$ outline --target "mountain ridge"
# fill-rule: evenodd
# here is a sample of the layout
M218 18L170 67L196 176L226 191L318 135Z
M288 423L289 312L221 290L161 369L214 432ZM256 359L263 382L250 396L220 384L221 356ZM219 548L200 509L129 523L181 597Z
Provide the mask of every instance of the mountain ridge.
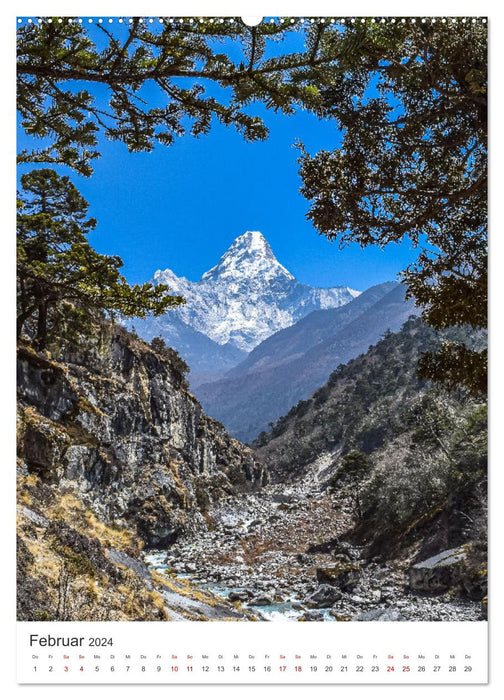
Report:
M265 358L269 358L268 367L278 366L302 354L334 334L345 321L349 322L390 291L397 287L398 283L391 281L372 286L363 292L351 302L340 307L312 312L291 326L281 330L269 337L255 348L251 352L243 361L226 373L226 378L240 375L255 368L260 369L265 363Z
M384 283L381 296L352 319L352 305L364 305L366 292L345 307L349 321L337 329L333 328L333 334L319 343L305 349L285 363L269 365L256 370L239 374L233 369L225 378L198 386L198 398L207 412L223 423L234 437L246 442L251 440L300 400L306 399L327 380L332 371L340 364L347 362L366 350L388 330L397 331L408 317L415 314L414 302L404 299L405 287L396 282L390 290L390 283ZM295 326L280 333L288 338L297 330ZM318 312L322 320L327 313L333 315L340 309ZM297 323L303 326L312 321L309 316ZM371 298L380 289L379 285L370 291ZM272 344L277 340L269 338L265 343ZM257 356L261 351L260 347L255 351ZM241 366L246 368L248 359Z
M257 231L248 231L235 239L216 265L206 272L196 283L168 269L155 271L152 281L155 285L166 284L172 293L184 296L185 304L156 319L149 318L135 322L135 330L143 337L148 338L158 334L170 345L183 354L192 352L192 357L184 357L195 372L208 371L202 368L197 348L193 353L193 344L197 346L196 338L191 338L187 328L204 335L219 346L235 349L242 353L249 352L266 338L279 330L291 325L314 310L340 307L361 293L346 286L319 288L301 283L278 261L263 234ZM220 358L218 349L214 348L215 353L207 354L206 361L212 356L215 369L222 372L229 371L232 353L224 351L225 359ZM180 323L176 333L171 327L176 323L175 319L185 324L184 342L180 342ZM236 364L243 358L238 356Z

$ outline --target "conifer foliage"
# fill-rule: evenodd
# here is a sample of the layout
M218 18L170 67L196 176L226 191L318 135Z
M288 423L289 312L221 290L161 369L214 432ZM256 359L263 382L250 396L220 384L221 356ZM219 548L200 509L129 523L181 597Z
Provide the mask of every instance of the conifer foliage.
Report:
M52 140L48 147L20 153L19 161L67 164L83 175L91 175L93 159L99 156L97 134L101 131L108 139L123 141L131 151L151 151L156 141L169 146L176 136L184 134L189 120L192 136L208 133L214 119L239 131L246 140L265 139L269 131L262 120L243 109L252 102L261 101L274 110L292 113L297 106L316 110L320 93L313 80L313 71L318 65L318 38L323 32L318 25L306 31L308 51L282 52L274 58L264 56L268 47L298 29L299 21L286 19L274 24L263 23L258 27L248 27L238 18L195 20L145 19L137 17L111 28L98 23L91 32L76 20L44 19L40 25L27 24L18 30L18 105L24 130L35 136ZM95 99L98 85L107 88L107 99L102 102ZM219 90L219 98L208 93L208 85ZM333 63L332 54L324 58L324 63ZM237 54L236 62L230 57Z
M158 143L169 145L188 129L195 137L209 132L214 121L236 128L248 141L267 138L268 129L259 116L252 114L255 102L287 115L304 108L325 119L333 120L343 136L337 149L310 155L301 143L302 194L312 203L308 217L319 232L340 242L383 246L408 239L420 249L417 260L401 273L410 294L423 309L423 319L437 329L468 325L478 330L487 326L487 27L480 19L356 19L344 21L283 19L249 28L238 18L173 19L136 17L113 25L96 24L90 29L73 18L45 18L38 26L26 24L18 30L18 107L24 131L40 140L42 147L22 150L18 162L65 165L88 177L99 151L99 135L125 143L130 151L149 151ZM480 395L486 392L487 350L474 351L454 343L421 358L421 375L452 386L463 386Z
M467 325L476 328L487 328L487 28L481 20L458 20L413 20L356 24L334 39L340 46L341 60L332 85L322 89L326 116L336 121L343 134L342 144L334 151L321 151L311 157L303 147L300 161L304 195L313 202L308 216L320 233L345 245L354 241L364 246L394 244L407 238L421 249L417 260L401 273L410 293L423 308L423 319L437 329ZM475 353L462 346L445 344L436 355L426 354L419 365L423 376L454 386L464 385L477 394L486 393L487 350Z
M156 143L168 145L185 132L189 121L193 137L209 132L213 119L236 128L246 140L264 139L269 134L262 120L243 109L253 101L262 101L270 108L292 114L296 106L316 109L319 93L307 71L315 58L317 28L308 31L310 54L296 53L265 59L266 42L280 40L286 32L295 30L299 23L295 20L249 28L240 19L196 22L136 18L121 25L116 21L113 30L105 24L96 24L91 31L74 18L48 18L18 28L17 65L17 104L22 128L42 147L22 150L17 162L70 167L80 175L91 176L93 160L99 157L99 135L125 143L130 151L151 151ZM87 204L68 179L53 171L44 169L23 176L18 221L18 337L30 324L38 347L43 349L52 333L82 329L96 311L116 312L124 316L157 315L183 301L181 297L167 295L167 286L129 286L118 271L123 262L116 256L103 256L94 251L85 238L96 222L86 218ZM232 44L240 46L242 61L234 62L230 56ZM206 93L208 83L222 91L222 100Z
M68 178L50 169L38 169L23 175L18 201L17 236L17 263L18 293L17 328L18 338L26 328L39 349L44 349L49 341L57 337L75 338L76 333L84 331L91 320L105 311L111 314L118 313L125 317L144 316L149 312L158 315L171 306L182 302L181 298L168 295L166 286L160 285L155 288L148 284L130 286L119 272L122 262L119 257L99 254L88 243L87 236L97 224L95 220L87 217L88 204Z

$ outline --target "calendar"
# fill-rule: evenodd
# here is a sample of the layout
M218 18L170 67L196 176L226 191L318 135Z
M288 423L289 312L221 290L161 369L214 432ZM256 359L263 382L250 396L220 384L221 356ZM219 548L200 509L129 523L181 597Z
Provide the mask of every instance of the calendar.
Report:
M485 684L488 680L487 447L487 17L476 16L215 16L74 15L16 17L17 60L17 678L19 684Z
M285 625L272 626L265 623L255 624L245 638L239 633L230 637L225 623L177 625L173 637L166 635L163 625L139 623L106 624L82 623L75 627L59 623L37 627L23 623L18 631L19 682L24 683L234 683L336 683L462 683L479 684L487 682L486 657L487 623L457 623L450 625L439 623L405 623L396 629L398 623L385 623L378 636L372 623L346 625L327 636L322 622L303 627L302 634L285 629Z

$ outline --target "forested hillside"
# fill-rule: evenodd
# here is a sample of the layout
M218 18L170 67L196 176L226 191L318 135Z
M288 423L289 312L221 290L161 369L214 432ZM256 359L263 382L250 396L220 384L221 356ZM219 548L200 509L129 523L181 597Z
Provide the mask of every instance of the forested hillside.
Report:
M459 329L438 333L417 319L411 319L398 334L389 333L366 353L335 370L326 384L305 401L301 401L274 425L270 433L263 433L255 443L258 453L269 464L273 481L295 483L303 479L314 461L324 455L327 459L324 479L328 488L351 500L355 518L352 536L375 549L401 547L408 535L415 531L429 532L432 524L436 543L430 543L427 549L439 551L468 540L484 541L486 525L486 404L469 396L463 391L449 392L417 378L417 363L422 352L435 351L445 339L471 341L473 347L480 348L485 344L484 336Z

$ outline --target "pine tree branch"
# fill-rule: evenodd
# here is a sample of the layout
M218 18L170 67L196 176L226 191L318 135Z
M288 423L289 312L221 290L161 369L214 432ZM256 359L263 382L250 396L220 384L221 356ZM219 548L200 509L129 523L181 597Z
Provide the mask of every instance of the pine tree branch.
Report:
M249 74L252 72L255 59L255 55L257 35L257 27L251 27L251 53L248 67L247 71Z
M123 59L126 54L129 47L135 38L136 38L139 24L139 18L134 18L133 23L131 28L127 39L122 48L118 54L110 70L110 73L113 73Z

